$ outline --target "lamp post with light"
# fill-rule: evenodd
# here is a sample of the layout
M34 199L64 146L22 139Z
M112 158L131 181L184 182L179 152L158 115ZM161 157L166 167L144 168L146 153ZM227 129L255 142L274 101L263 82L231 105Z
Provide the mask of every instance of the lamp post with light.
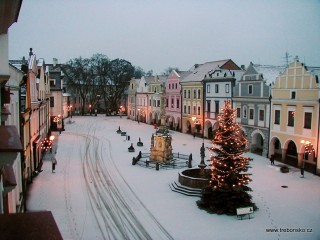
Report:
M90 105L89 103L89 112L91 117L92 111L91 113L92 107L91 103Z
M59 115L54 118L54 122L56 122L57 129L59 132L59 134L61 134L62 126L62 121L60 113Z
M120 114L120 118L122 118L122 104L119 109Z
M192 119L194 127L193 130L193 137L195 137L196 131L195 133L196 128L195 127L196 117L194 116L190 119Z
M306 161L304 156L305 156L306 153L309 156L313 153L315 152L313 145L311 142L303 140L301 140L301 142L304 146L304 152L305 154L303 155L303 160L302 158L303 164L302 163L301 173L303 179L304 176L305 164L305 160Z
M69 123L71 123L72 113L72 105L69 105L67 108L67 109L69 113Z
M138 110L138 114L137 119L139 125L140 119L140 108L136 109Z

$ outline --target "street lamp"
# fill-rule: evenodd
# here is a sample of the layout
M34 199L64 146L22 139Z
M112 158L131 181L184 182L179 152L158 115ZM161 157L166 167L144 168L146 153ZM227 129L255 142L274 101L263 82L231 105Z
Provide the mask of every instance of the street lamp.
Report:
M303 178L304 177L305 163L305 154L308 154L309 157L312 153L316 152L315 151L313 145L311 142L303 140L301 140L301 142L304 146L304 151L305 149L304 153L305 153L303 156L303 162L301 170L301 174Z
M122 104L119 109L120 113L120 118L122 118Z
M62 125L61 115L59 113L59 115L55 117L53 121L56 123L57 130L58 130L61 135Z
M139 124L140 118L139 120L140 116L140 108L136 109L138 110L138 113L137 120Z
M69 111L69 115L70 119L69 117L69 123L71 123L72 113L72 105L70 105L67 107L68 113Z

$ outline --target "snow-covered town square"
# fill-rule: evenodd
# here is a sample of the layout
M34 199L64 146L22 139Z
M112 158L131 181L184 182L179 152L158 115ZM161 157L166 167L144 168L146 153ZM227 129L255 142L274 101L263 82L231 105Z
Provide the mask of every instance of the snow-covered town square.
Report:
M320 178L306 171L302 179L299 169L289 166L289 173L280 173L280 161L271 166L269 159L258 155L247 153L251 159L249 172L253 181L248 185L252 188L253 201L259 209L248 218L241 220L234 216L211 214L198 208L196 202L200 197L186 196L172 191L169 185L178 181L178 173L184 169L155 169L132 164L132 160L139 152L146 153L150 152L150 138L155 131L154 126L117 116L110 117L100 114L96 116L73 116L71 120L65 119L65 131L54 133L53 153L47 152L43 160L42 171L33 180L28 193L27 204L27 211L50 210L64 239L174 239L178 240L201 239L273 239L320 239L320 207ZM171 131L173 152L193 155L192 167L196 168L200 162L200 149L203 141L205 148L213 146L209 140L178 132ZM53 172L51 160L54 155L58 161ZM126 136L122 136L116 132L119 127L126 132ZM132 144L136 152L127 151ZM140 137L143 146L137 146ZM210 158L207 150L205 160Z

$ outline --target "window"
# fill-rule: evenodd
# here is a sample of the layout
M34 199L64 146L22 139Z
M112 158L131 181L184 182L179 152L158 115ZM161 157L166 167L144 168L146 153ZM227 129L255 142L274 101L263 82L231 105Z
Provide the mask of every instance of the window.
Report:
M176 108L178 108L179 110L180 106L180 101L177 97L176 102Z
M219 85L217 84L215 84L215 93L219 93Z
M193 114L196 115L196 106L193 106Z
M229 93L229 84L226 84L225 87L225 92L228 93Z
M55 79L51 79L50 82L50 87L54 87L55 85ZM133 86L132 84L132 88L133 90Z
M54 97L50 97L50 107L54 107Z
M237 117L238 118L242 117L241 116L241 109L239 108L237 108L237 113L236 111Z
M171 89L171 84L169 84L169 89Z
M186 98L186 90L184 90L184 98Z
M186 115L186 105L184 105L184 112Z
M275 110L275 115L274 124L280 124L280 110Z
M171 98L171 108L174 108L174 98Z
M198 99L202 98L201 97L201 92L199 88L198 90Z
M198 106L198 110L197 114L200 115L200 110L201 112L200 106Z
M166 107L169 107L169 99L167 97L166 102Z
M291 99L295 99L296 97L296 93L297 92L293 91L291 93Z
M190 114L191 110L191 106L188 106L188 114Z
M248 86L248 94L252 94L253 92L253 86L254 85L250 84Z
M207 112L210 113L211 111L211 101L209 100L207 100Z
M218 114L219 114L219 101L215 101L215 113Z
M196 98L196 90L194 88L193 94L194 92L193 97L194 98Z
M249 109L249 119L252 120L254 119L254 109Z
M294 125L294 116L295 112L293 111L288 111L288 126L289 126L293 127Z
M191 91L192 90L188 90L188 97L190 100Z
M207 93L210 93L210 85L207 85Z
M264 110L259 110L259 121L264 121Z
M312 115L312 113L310 112L305 112L304 115L304 128L309 129L311 129Z
M243 108L243 118L247 118L247 108L245 105Z
M157 100L157 107L160 107L160 100Z
M175 83L175 89L177 89L177 83Z

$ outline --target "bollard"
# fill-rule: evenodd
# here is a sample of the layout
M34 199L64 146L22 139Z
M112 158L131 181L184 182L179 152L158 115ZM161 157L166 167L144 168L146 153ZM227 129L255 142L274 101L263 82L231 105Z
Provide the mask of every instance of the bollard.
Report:
M159 168L159 163L156 163L156 169L158 172Z

